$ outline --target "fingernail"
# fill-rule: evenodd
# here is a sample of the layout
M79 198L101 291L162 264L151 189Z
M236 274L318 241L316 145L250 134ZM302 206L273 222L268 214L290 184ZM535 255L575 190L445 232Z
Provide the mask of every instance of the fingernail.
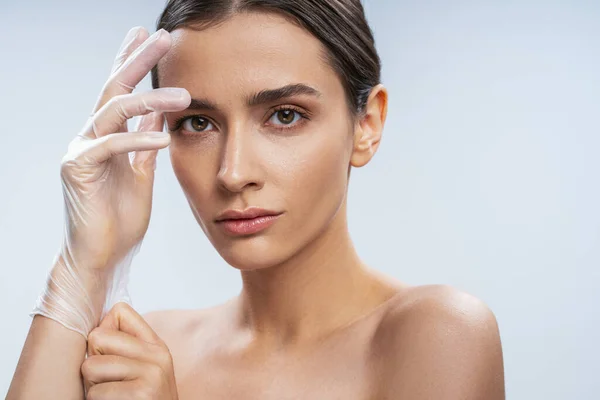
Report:
M141 28L141 26L138 26L131 28L127 34L125 39L123 40L128 42L131 40L136 37L139 32Z
M157 31L152 35L153 37L151 39L152 42L156 41L166 32L162 27L161 29Z
M140 31L141 27L138 26L130 29L125 38L124 38L119 51L119 56L121 56L121 53L133 43L136 39L136 38Z

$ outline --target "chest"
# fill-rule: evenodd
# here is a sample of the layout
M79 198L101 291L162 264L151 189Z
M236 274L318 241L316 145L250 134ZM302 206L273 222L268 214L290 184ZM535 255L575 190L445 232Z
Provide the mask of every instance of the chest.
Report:
M311 351L284 356L262 357L228 357L221 354L207 352L181 362L176 365L176 376L180 400L200 399L205 400L235 399L254 400L285 400L289 399L334 400L364 400L376 398L378 381L379 361L372 353L367 342L363 340L350 340L346 339L326 344Z

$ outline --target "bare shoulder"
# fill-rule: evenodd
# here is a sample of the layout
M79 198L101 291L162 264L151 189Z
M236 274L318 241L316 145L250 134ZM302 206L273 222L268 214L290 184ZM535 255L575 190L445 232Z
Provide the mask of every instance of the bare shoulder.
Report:
M409 319L412 324L417 323L427 324L445 322L457 324L465 328L485 331L489 333L497 332L497 323L494 314L483 301L472 295L448 285L425 285L406 288L402 296L399 297L386 316L386 323L399 324Z
M504 379L502 349L497 321L492 311L483 301L467 293L447 285L428 285L408 288L390 308L382 320L375 338L375 344L380 350L385 379L385 392L389 395L414 399L426 398L463 399L504 399Z
M215 314L224 305L216 305L218 306L200 309L174 309L160 310L148 312L142 315L144 319L148 324L167 345L172 351L176 351L180 347L185 347L189 341L197 337L198 334L206 331L208 326L213 323Z
M178 334L192 329L197 325L202 323L202 314L195 310L167 309L169 310L160 310L148 312L142 315L144 319L153 330L164 340Z

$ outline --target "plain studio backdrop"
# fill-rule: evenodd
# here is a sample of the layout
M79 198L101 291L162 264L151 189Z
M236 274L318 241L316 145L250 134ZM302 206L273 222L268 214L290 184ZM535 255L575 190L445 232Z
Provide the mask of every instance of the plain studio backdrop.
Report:
M359 253L370 266L412 284L448 283L479 297L489 305L498 318L504 350L507 399L597 399L600 391L599 365L600 305L600 1L395 1L371 0L364 3L383 64L383 82L390 90L389 114L380 150L369 165L352 173L349 197L349 226ZM0 166L0 396L6 393L32 318L28 317L62 238L63 203L59 172L60 162L69 142L81 129L108 75L120 43L130 27L143 25L152 33L164 0L19 2L2 0L0 4L0 115L2 123ZM236 295L241 288L240 273L221 259L196 223L171 168L168 151L161 151L158 162L152 219L140 252L133 262L130 290L134 307L141 313L156 309L209 307ZM151 89L148 76L138 90Z

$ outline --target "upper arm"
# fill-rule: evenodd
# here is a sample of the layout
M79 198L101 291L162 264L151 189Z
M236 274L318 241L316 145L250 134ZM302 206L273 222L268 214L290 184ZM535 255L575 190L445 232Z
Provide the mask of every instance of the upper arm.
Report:
M385 391L389 399L433 399L498 400L505 399L503 361L500 338L497 323L493 314L484 303L469 295L445 286L430 287L428 293L408 305L401 306L391 315L385 347L387 347L384 370L385 380Z

